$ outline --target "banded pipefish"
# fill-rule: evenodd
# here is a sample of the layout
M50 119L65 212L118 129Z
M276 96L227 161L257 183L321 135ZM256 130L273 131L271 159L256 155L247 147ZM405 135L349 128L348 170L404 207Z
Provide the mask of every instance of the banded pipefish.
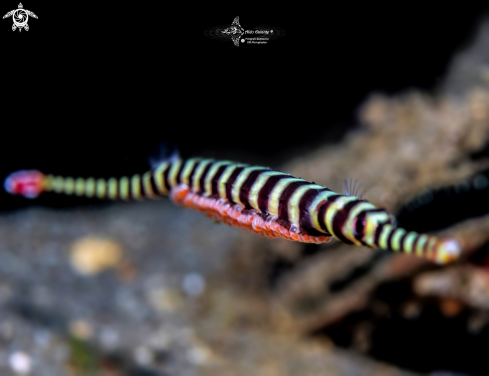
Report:
M22 195L29 198L37 197L43 191L113 200L130 200L153 199L168 195L177 203L204 212L207 216L270 238L281 238L308 243L320 243L329 241L333 237L345 243L395 251L427 258L439 263L447 263L459 257L462 249L456 240L408 231L396 227L393 217L385 210L377 207L362 198L355 186L345 184L345 194L338 194L327 188L269 168L216 160L198 158L184 159L173 157L153 165L152 169L143 174L108 179L64 177L44 174L35 170L22 170L10 174L4 182L4 187L9 193Z

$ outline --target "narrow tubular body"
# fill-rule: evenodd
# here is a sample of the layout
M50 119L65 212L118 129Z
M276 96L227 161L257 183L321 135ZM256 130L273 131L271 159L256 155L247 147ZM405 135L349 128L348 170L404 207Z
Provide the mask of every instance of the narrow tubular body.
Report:
M4 182L5 189L10 193L32 198L45 191L106 199L137 200L168 195L177 203L203 212L208 216L270 238L279 237L297 241L318 243L329 241L332 236L347 244L361 245L402 252L428 258L440 263L452 261L460 255L460 246L455 240L409 232L401 228L396 228L389 213L356 196L338 194L325 187L264 167L250 166L227 161L196 158L185 160L175 158L160 163L153 169L143 174L129 177L103 179L63 177L43 174L38 171L19 171L11 174Z

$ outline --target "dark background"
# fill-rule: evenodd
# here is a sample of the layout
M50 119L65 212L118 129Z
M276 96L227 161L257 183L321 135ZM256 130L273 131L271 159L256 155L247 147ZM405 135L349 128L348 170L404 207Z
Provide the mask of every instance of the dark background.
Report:
M34 168L57 174L118 176L146 169L148 155L155 152L160 142L177 143L183 156L202 155L276 166L299 153L329 142L337 142L348 129L355 125L357 107L374 91L394 94L410 88L418 88L433 92L442 80L451 56L469 42L479 19L488 12L487 2L441 3L428 5L414 2L369 4L363 2L317 7L279 7L272 9L246 3L246 8L217 8L188 5L172 8L159 2L120 3L48 2L23 1L24 8L33 11L39 18L29 18L30 31L12 32L10 18L0 22L2 73L2 130L0 179L13 170ZM266 45L235 45L204 37L205 29L232 22L237 15L244 30L266 23L283 29L287 35ZM3 1L2 14L18 7L16 1Z
M198 8L187 2L178 9L166 2L97 3L22 0L24 7L34 12L40 19L29 19L30 31L12 32L12 19L0 19L0 53L2 76L0 158L0 182L10 172L20 169L39 169L48 173L76 176L119 176L143 171L148 168L148 156L156 152L160 142L177 143L183 156L198 155L226 158L275 167L300 153L328 143L338 142L346 132L357 124L356 111L370 93L378 91L393 95L415 87L435 94L443 79L451 57L469 42L479 20L489 9L487 1L471 2L389 2L351 2L319 7L302 5L286 8L279 1L274 9L243 2L244 8L213 8L206 5ZM398 322L396 316L375 322L378 347L371 351L372 356L405 366L433 368L440 364L459 366L459 359L469 371L485 361L471 362L486 347L480 344L484 338L460 334L460 326L429 312L423 322ZM286 36L266 45L235 45L204 37L204 30L231 22L237 15L245 30L265 23L283 29ZM0 210L3 216L9 210L34 204L61 207L76 205L105 205L97 201L67 196L45 194L34 200L11 196L0 190ZM393 305L405 298L400 288L394 288L390 294L379 293L380 299ZM409 339L392 345L392 333L401 334L396 337L418 340L427 333L429 338L411 351ZM0 16L16 8L19 0L2 0ZM418 215L414 221L403 218L406 228L423 225ZM52 271L51 267L39 268L40 263L34 254L35 266L42 274ZM443 353L445 337L455 345ZM450 198L450 210L459 213ZM436 222L422 211L430 225ZM472 195L477 205L482 198Z

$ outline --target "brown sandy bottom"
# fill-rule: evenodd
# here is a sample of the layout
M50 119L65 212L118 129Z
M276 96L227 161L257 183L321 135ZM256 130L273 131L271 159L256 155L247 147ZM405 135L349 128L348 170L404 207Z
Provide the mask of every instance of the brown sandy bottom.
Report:
M26 369L35 375L253 375L408 375L389 366L337 349L328 341L311 339L285 330L282 315L273 311L265 274L267 251L257 257L255 252L235 253L231 251L241 244L252 244L256 235L223 225L215 224L201 213L182 209L166 201L136 204L118 204L98 209L51 210L34 208L17 212L0 218L0 374L11 375Z

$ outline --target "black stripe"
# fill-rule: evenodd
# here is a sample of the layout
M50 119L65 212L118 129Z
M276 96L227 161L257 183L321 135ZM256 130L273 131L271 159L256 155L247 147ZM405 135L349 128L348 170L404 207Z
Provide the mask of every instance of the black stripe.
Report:
M151 174L149 176L149 184L151 185L151 189L152 189L155 195L158 195L158 186L157 188L156 183L154 171L151 171Z
M309 207L316 198L321 192L329 191L331 190L327 188L317 189L313 189L311 188L306 191L302 197L299 203L299 221L300 227L307 228L313 228L313 222L310 216L309 211Z
M169 181L168 175L171 168L171 164L169 164L166 168L164 172L163 173L163 181L166 189L169 191L171 188ZM141 186L143 181L143 180L142 176L140 180L141 182Z
M152 170L150 176L149 182L150 181L151 188L155 194L156 195L158 195L159 191L158 191L155 179L154 173Z
M202 194L205 190L205 181L207 174L212 166L215 162L211 162L205 167L203 172L201 175L199 185L200 191L198 192Z
M417 254L417 245L421 236L420 234L417 234L415 240L413 242L413 254Z
M249 201L249 195L251 187L262 173L270 171L269 169L263 169L259 170L256 170L251 172L241 187L239 197L241 202L247 207L251 207Z
M434 258L439 259L440 253L440 247L441 247L443 242L438 240L434 243L432 257L436 257Z
M146 197L144 186L144 177L143 179L144 174L142 175L140 175L139 178L140 193L142 197Z
M400 245L400 251L404 252L404 243L406 238L409 233L410 232L406 231L405 232L402 236L399 243Z
M211 182L212 190L212 196L217 196L219 195L218 182L219 179L222 175L226 168L230 166L232 164L226 164L228 165L223 165L219 167L215 174L212 178Z
M342 196L338 194L336 195L330 196L328 199L323 201L318 204L317 216L318 224L319 222L321 228L324 232L329 233L329 232L326 225L325 218L325 214L330 205L336 201L339 197L343 197Z
M368 220L367 219L366 216L372 213L383 212L386 210L377 208L375 209L369 209L362 211L358 214L356 223L354 223L355 228L356 232L354 232L355 236L355 239L359 240L362 244L371 247L371 246L366 243L362 240L364 238L365 234L366 226L363 226L359 224Z
M132 176L128 177L129 182L128 197L129 200L134 199L132 187Z
M277 218L276 221L279 225L283 227L288 228L290 227L290 222L282 218Z
M301 233L308 234L306 235L318 237L319 236L330 236L330 234L329 233L321 232L311 227L301 227Z
M115 199L119 199L121 198L120 193L120 188L119 179L114 179L116 182L116 186L115 190L116 192Z
M333 233L338 239L347 244L353 244L353 242L344 236L342 229L348 219L350 213L353 208L363 202L359 200L355 200L347 203L342 209L338 210L334 216L332 223L332 229Z
M182 182L182 174L185 167L189 161L188 160L186 161L182 161L181 165L177 174L176 179L177 184L181 184Z
M423 255L427 255L428 251L428 247L430 242L430 238L427 238L425 244L424 244L422 253Z
M197 161L194 165L191 172L190 173L188 178L190 190L194 191L193 190L193 182L195 173L198 167L202 161L202 160L198 161Z
M232 195L232 191L233 185L235 181L241 172L243 171L244 167L237 167L232 173L231 175L225 183L226 189L226 196L229 201L229 202L233 202Z
M353 224L354 228L354 229L353 233L356 240L360 241L364 238L365 232L365 224L367 213L371 212L369 211L371 210L366 210L364 211L363 211L358 214L356 219Z
M258 205L260 210L264 212L268 212L268 207L269 195L276 185L280 180L285 178L289 178L292 176L285 174L276 175L269 177L263 186L260 190L258 194Z
M386 223L381 223L380 225L379 223L375 231L374 238L374 243L376 246L380 246L379 244L380 236L382 232L383 227L385 224Z
M281 195L279 200L278 211L279 217L283 218L290 221L289 215L288 206L290 199L295 191L301 186L310 184L312 184L306 181L294 181L285 188Z
M395 230L391 229L391 230L388 236L387 242L387 246L389 250L393 250L392 244L392 240L395 232Z

